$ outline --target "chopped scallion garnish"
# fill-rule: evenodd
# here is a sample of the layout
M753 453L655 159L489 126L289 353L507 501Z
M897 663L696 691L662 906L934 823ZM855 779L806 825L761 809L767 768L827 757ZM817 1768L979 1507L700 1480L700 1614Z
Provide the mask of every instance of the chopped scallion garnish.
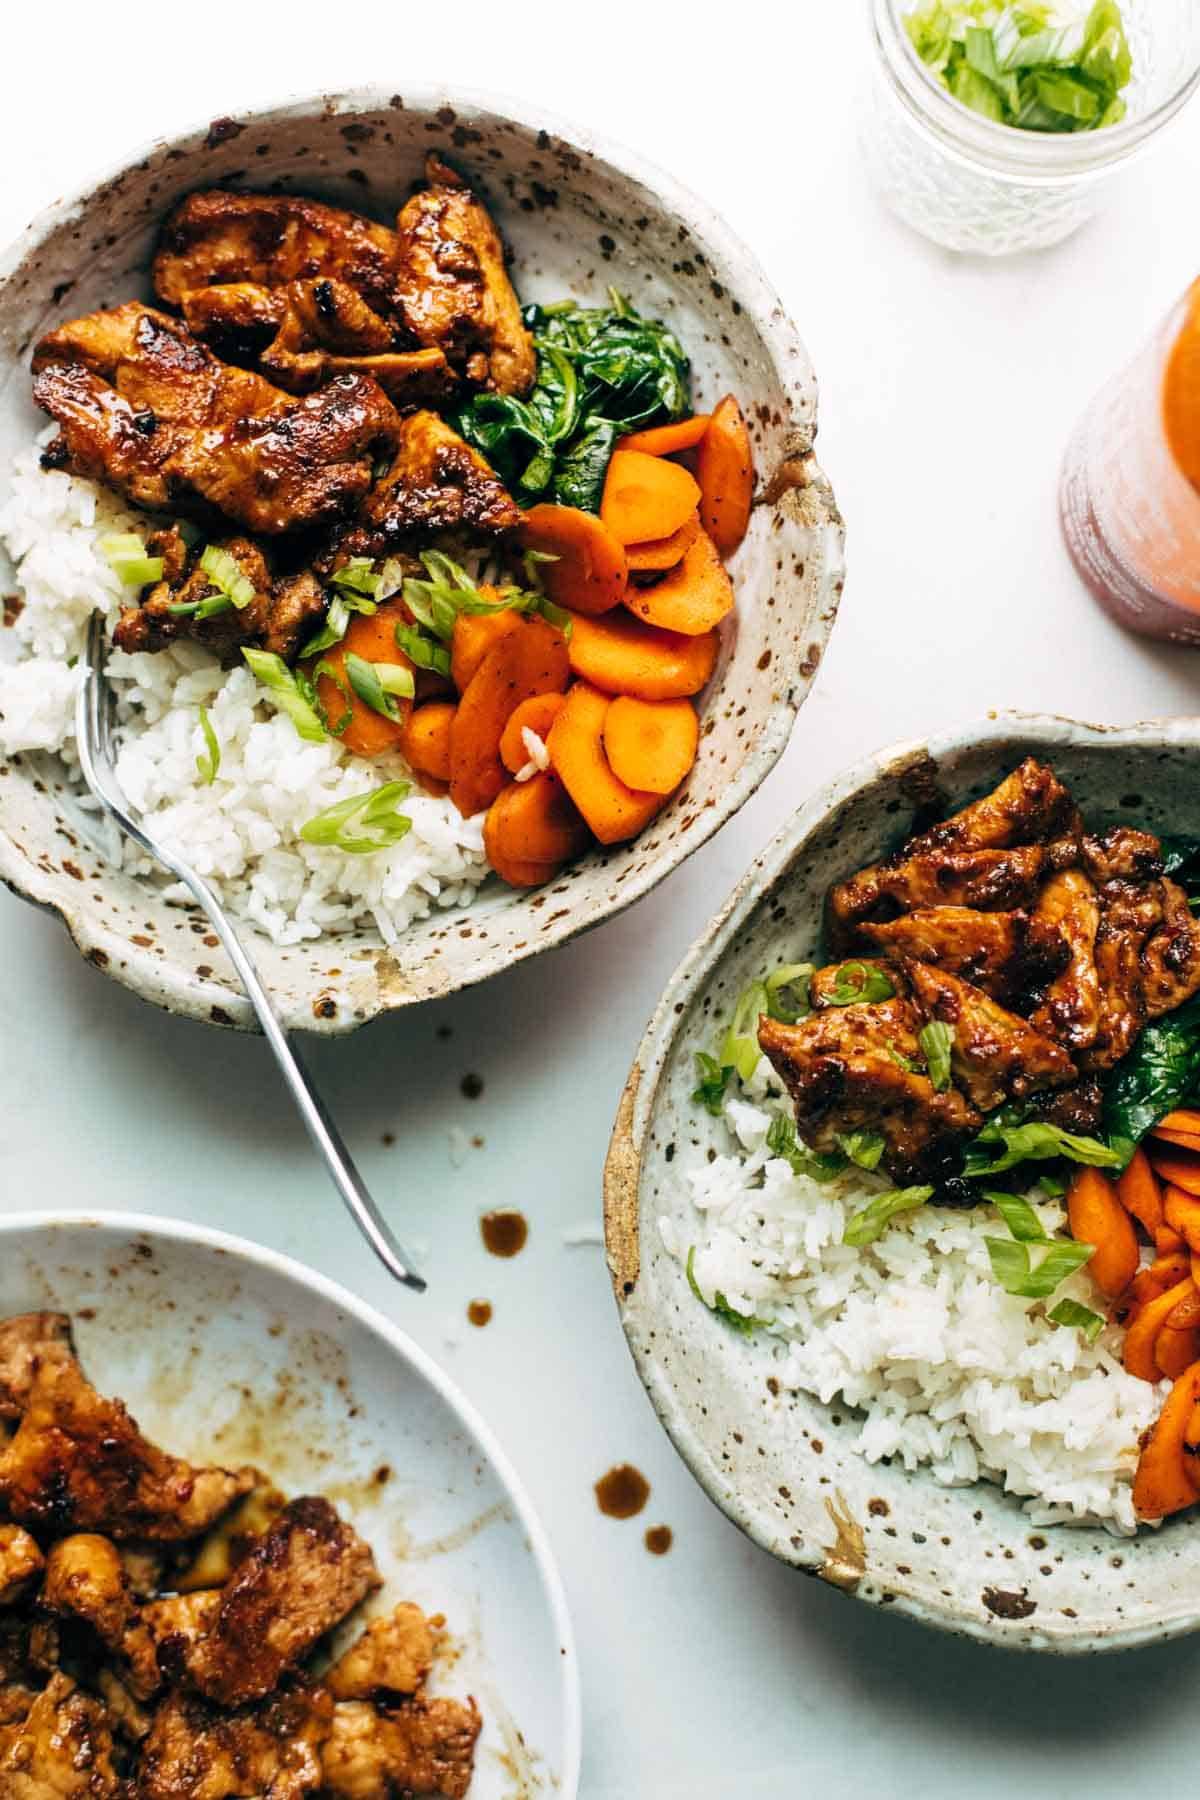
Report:
M327 732L315 705L315 693L311 683L302 675L289 669L280 656L262 650L243 647L242 654L251 671L270 693L276 705L290 717L299 735L308 742L320 742L326 740Z
M882 1134L861 1130L856 1132L835 1134L838 1145L845 1156L858 1167L871 1171L876 1169L886 1147L886 1142Z
M413 699L415 687L412 669L404 665L370 662L350 652L344 659L346 676L354 692L365 705L389 720L396 721L401 717L395 698Z
M893 981L878 966L860 961L849 961L837 967L832 988L822 994L822 1004L841 1007L862 1002L877 1003L893 997L896 991Z
M689 1249L686 1265L687 1279L693 1293L706 1307L743 1335L749 1335L762 1322L752 1315L745 1315L733 1308L726 1298L719 1290L715 1292L711 1307L705 1298L694 1275L695 1245Z
M221 762L221 752L219 743L207 708L201 707L199 711L199 720L206 747L205 752L196 756L197 769L205 785L212 785L215 781Z
M1069 1298L1065 1298L1057 1303L1048 1315L1051 1322L1058 1326L1078 1329L1088 1344L1094 1343L1104 1328L1107 1321L1103 1316Z
M198 567L222 596L226 596L231 604L239 610L244 610L255 598L255 585L244 573L236 560L229 551L219 546L210 544L205 547L198 560Z
M926 1024L920 1032L918 1041L926 1062L929 1080L936 1091L946 1091L951 1085L951 1055L955 1036L954 1029L941 1021L933 1020Z
M331 847L350 854L369 854L396 844L410 831L412 820L397 809L411 792L411 782L395 780L369 792L335 804L308 821L300 830L300 836L311 844Z
M882 1234L892 1219L904 1212L919 1209L933 1196L933 1186L915 1186L907 1189L891 1189L879 1195L852 1215L845 1227L842 1242L849 1246L859 1248L875 1242Z
M140 588L163 579L164 558L147 556L142 539L136 533L108 533L97 539L97 547L124 586Z

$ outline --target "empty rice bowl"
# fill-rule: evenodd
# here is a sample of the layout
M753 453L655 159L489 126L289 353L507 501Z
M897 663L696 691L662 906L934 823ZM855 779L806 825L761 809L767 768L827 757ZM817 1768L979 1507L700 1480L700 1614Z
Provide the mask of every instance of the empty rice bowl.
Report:
M283 945L372 925L393 944L412 922L436 908L467 905L489 873L482 844L482 816L464 820L450 800L414 792L403 804L413 829L393 847L363 856L309 844L299 837L301 826L328 807L410 773L398 756L365 763L346 754L334 741L306 744L245 667L229 671L195 642L180 642L159 653L111 653L108 664L122 733L117 775L129 800L145 814L154 834L210 880L229 909ZM81 677L72 665L83 649L89 614L98 607L112 624L128 597L97 547L102 535L145 525L95 483L42 468L35 446L16 458L10 498L0 513L0 533L17 569L20 602L7 661L0 662L0 752L53 751L75 769L73 709ZM197 766L207 749L200 709L207 708L220 751L217 775L208 783ZM155 877L158 866L126 841L116 852L130 873ZM168 895L185 899L184 889L167 888Z
M993 1208L926 1207L895 1222L875 1243L859 1250L841 1243L846 1220L888 1183L854 1169L826 1184L797 1174L765 1145L771 1118L790 1111L769 1085L765 1059L743 1093L724 1102L731 1153L683 1166L681 1177L697 1213L693 1243L685 1242L676 1220L658 1221L665 1247L685 1265L691 1250L693 1279L710 1305L719 1293L733 1310L756 1318L776 1349L772 1377L782 1390L808 1392L826 1404L839 1399L862 1414L856 1449L870 1464L891 1458L911 1471L924 1467L946 1487L990 1479L1020 1499L1033 1524L1098 1523L1123 1536L1138 1530L1131 1494L1139 1437L1156 1419L1170 1382L1157 1387L1125 1373L1119 1357L1120 1329L1107 1328L1092 1346L1074 1329L1051 1326L1044 1307L1009 1296L993 1279L985 1238L1004 1233ZM1077 1274L1055 1293L1095 1308L1096 1292L1086 1274ZM1063 1225L1063 1208L1032 1191L1030 1195L1048 1232Z

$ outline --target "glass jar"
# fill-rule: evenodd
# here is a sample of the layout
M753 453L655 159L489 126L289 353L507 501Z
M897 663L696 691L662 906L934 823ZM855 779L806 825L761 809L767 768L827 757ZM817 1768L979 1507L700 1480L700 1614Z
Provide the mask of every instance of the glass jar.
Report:
M1091 132L1056 134L1019 129L986 119L955 100L919 59L902 21L919 0L871 0L875 54L872 91L862 113L861 139L865 156L884 198L906 223L950 249L996 255L1045 246L1065 238L1100 207L1108 181L1180 111L1200 83L1200 0L1122 0L1122 11L1134 62L1133 79L1123 93L1129 111L1123 122Z
M1104 608L1122 624L1146 635L1178 643L1200 644L1200 493L1178 464L1168 441L1164 415L1164 385L1167 363L1189 316L1199 305L1200 283L1177 305L1140 355L1102 390L1083 417L1067 449L1060 488L1060 510L1068 549L1080 575Z

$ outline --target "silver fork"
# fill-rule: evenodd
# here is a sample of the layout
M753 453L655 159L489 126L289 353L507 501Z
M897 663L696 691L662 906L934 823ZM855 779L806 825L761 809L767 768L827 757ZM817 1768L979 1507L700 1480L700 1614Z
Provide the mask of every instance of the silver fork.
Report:
M107 642L103 618L97 612L91 618L83 663L84 675L76 705L76 732L81 770L89 789L120 829L186 886L209 919L240 978L302 1118L344 1202L366 1240L393 1277L416 1292L425 1291L426 1283L378 1210L289 1035L284 1028L252 960L212 889L191 866L154 839L131 809L116 776L113 741L112 694L105 673Z

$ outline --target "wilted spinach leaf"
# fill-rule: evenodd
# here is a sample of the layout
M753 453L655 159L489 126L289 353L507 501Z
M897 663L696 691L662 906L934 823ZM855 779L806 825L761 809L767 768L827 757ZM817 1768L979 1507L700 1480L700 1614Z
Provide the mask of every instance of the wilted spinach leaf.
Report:
M1120 1150L1123 1164L1127 1163L1135 1147L1153 1126L1190 1096L1200 1077L1200 1000L1196 1000L1145 1026L1131 1052L1111 1073L1105 1085L1104 1122L1109 1141Z
M617 438L632 430L684 416L690 407L689 360L674 333L660 321L641 317L615 289L608 308L586 308L573 301L525 308L524 319L534 337L538 370L535 386L526 400L491 394L477 395L461 408L456 422L461 433L487 457L521 504L545 499L597 512L609 460Z

